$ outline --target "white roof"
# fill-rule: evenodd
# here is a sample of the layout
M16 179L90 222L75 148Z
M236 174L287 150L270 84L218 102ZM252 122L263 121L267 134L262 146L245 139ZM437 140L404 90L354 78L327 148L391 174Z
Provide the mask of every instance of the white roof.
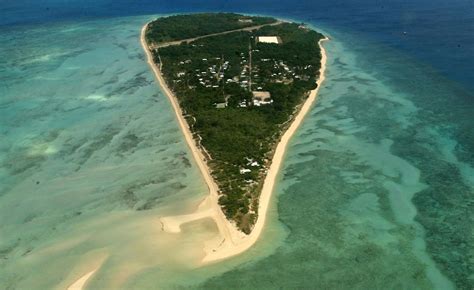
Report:
M279 43L278 38L277 36L259 36L258 39L259 42L268 43L274 43L278 44Z

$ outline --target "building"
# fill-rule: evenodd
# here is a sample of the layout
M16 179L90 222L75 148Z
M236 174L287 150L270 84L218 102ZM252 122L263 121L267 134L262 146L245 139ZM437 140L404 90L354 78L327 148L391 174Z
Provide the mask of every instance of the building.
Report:
M270 92L266 91L254 91L252 92L253 96L253 102L254 106L259 106L264 105L271 104L274 102L272 101Z
M228 96L226 97L225 98L225 102L217 103L215 103L215 107L219 109L222 109L227 107L228 105L228 101L230 97ZM218 87L217 85L216 87Z
M260 43L266 43L281 44L282 42L280 37L276 36L258 36L257 38L257 42Z
M244 23L251 23L254 21L251 19L242 18L238 20L239 22Z

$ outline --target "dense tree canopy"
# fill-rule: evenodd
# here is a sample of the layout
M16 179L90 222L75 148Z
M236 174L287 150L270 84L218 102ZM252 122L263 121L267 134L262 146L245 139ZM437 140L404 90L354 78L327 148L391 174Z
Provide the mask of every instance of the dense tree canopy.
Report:
M162 72L169 87L175 94L185 114L192 130L211 157L208 163L221 192L220 202L227 217L236 221L238 226L245 232L249 233L258 214L258 199L264 178L273 154L273 149L295 112L311 90L316 88L316 79L319 73L321 55L318 42L324 36L297 24L283 23L276 25L268 25L254 31L241 31L204 38L188 43L160 48L154 52L156 60L160 56L162 63ZM148 33L152 42L189 38L199 33L211 33L228 29L235 29L235 25L249 24L251 22L239 22L239 19L251 19L253 24L258 23L275 22L275 19L243 16L235 14L196 14L198 15L175 16L159 20L150 24L152 32ZM253 104L252 91L268 91L273 103L259 106ZM283 43L258 43L257 36L278 36ZM215 27L211 23L221 23L220 27ZM221 108L217 104L225 104Z
M146 34L148 39L151 39L157 43L184 39L226 31L252 26L270 23L275 21L275 19L267 17L250 17L232 13L203 13L201 14L179 15L160 18L150 23Z

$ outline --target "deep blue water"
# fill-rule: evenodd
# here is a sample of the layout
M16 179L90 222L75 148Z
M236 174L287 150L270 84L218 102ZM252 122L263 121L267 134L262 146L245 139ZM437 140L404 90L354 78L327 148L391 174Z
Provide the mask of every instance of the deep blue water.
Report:
M10 1L0 0L0 165L0 209L4 209L0 235L0 281L7 287L38 285L45 289L60 282L31 274L41 263L50 263L44 270L69 275L66 265L78 262L77 253L94 253L111 248L126 249L123 244L136 243L138 248L149 249L146 226L136 226L150 223L148 217L179 207L178 199L200 196L203 186L194 167L185 162L190 157L163 96L157 92L137 40L140 26L155 14L213 11L226 11L269 15L308 23L328 33L334 40L327 45L329 57L328 77L320 93L320 100L290 146L278 188L278 218L274 222L286 232L283 241L275 242L277 249L263 258L252 252L246 256L247 262L231 266L186 271L162 270L163 264L148 263L149 252L128 252L108 259L102 279L93 280L92 288L100 288L122 270L120 261L136 259L137 263L151 267L126 282L140 288L149 288L159 280L178 275L179 285L185 287L196 281L204 288L226 288L233 284L242 288L399 289L446 289L453 285L460 289L474 289L474 54L474 2L470 0L398 1L367 0L297 1L244 0L140 1ZM48 254L57 239L78 246L66 252ZM104 234L86 240L82 235L81 227ZM137 230L127 238L117 225L117 221ZM38 189L34 181L49 179L53 182ZM99 225L89 222L103 214L105 222ZM167 248L160 247L153 255L161 257ZM150 212L146 217L123 211ZM72 185L65 194L63 179ZM121 236L109 243L109 236ZM70 240L63 239L66 234L75 237Z
M186 1L155 1L151 0L137 1L120 0L116 1L50 1L46 0L38 1L12 1L2 0L0 25L8 25L30 23L41 23L55 21L71 21L107 17L137 15L213 11L229 11L246 13L265 14L311 22L326 24L343 29L366 34L373 38L405 51L426 62L448 76L472 88L472 56L474 49L474 2L469 0L445 1L441 0L427 1L393 0L389 1L377 0L345 0L323 1L301 0L294 1L250 0L232 1L228 0Z

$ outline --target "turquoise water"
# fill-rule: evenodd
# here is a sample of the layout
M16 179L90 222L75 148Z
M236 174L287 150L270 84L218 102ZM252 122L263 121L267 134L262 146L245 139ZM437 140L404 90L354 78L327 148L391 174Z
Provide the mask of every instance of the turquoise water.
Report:
M185 211L206 194L205 186L192 162L170 106L157 87L146 63L139 41L140 28L150 17L136 17L78 23L69 23L29 27L18 27L0 35L0 43L6 44L2 59L8 66L0 72L3 79L0 110L1 121L0 178L2 185L0 199L0 284L2 289L47 289L59 285L98 261L106 259L103 280L107 275L132 274L150 264L150 255L154 257L151 264L158 264L166 259L168 248L159 244L166 241L167 237L162 237L157 215ZM176 245L190 241L173 238Z
M66 7L78 14L52 9L44 15L26 12L25 23L0 26L0 242L0 289L62 289L90 270L102 266L90 283L90 289L220 288L265 289L271 288L364 289L470 289L474 287L473 273L474 113L472 87L468 84L472 77L472 27L455 25L453 15L466 21L473 18L470 14L457 11L459 5L441 14L439 9L401 6L368 9L365 4L351 3L345 8L323 3L320 10L308 3L267 5L254 1L257 9L246 12L274 13L279 16L308 22L326 31L333 40L326 45L329 57L327 77L317 103L290 144L275 192L269 220L261 240L249 251L233 259L204 267L196 267L204 241L217 234L215 226L209 219L186 225L181 236L162 233L158 216L191 212L206 193L206 188L189 153L169 104L154 82L138 40L141 27L152 16L124 16L113 18L85 19L77 6ZM94 11L99 14L130 15L153 10L126 4L108 11L102 2ZM220 6L210 0L203 9L192 5L162 4L172 11L223 10ZM413 27L413 23L430 23L429 19L443 19L444 26L431 29L429 25ZM382 21L370 18L378 13L387 13ZM16 13L2 21L14 22ZM434 38L441 44L431 50ZM409 31L408 36L401 36L401 29Z

